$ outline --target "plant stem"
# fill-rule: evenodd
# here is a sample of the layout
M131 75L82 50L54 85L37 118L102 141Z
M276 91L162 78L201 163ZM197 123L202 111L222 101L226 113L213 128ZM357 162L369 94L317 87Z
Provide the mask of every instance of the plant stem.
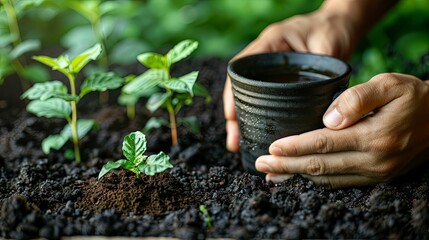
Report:
M6 12L9 28L10 34L14 36L13 45L14 47L18 46L21 42L21 36L17 18L15 9L14 8L12 0L1 0L0 2L3 4ZM11 60L12 69L13 68L15 72L18 76L20 80L23 92L24 91L26 91L30 86L28 82L24 80L25 78L23 75L24 68L22 64L19 60L18 58Z
M2 0L1 2L3 3L8 19L9 29L10 27L10 32L15 35L15 39L13 42L14 46L17 46L21 41L20 32L16 14L15 9L14 9L12 0Z
M72 110L71 128L72 132L72 136L73 140L74 148L75 159L76 163L80 163L81 161L80 151L79 146L79 138L77 130L77 100L76 102L75 100L70 102ZM70 83L71 93L72 96L76 96L75 77L76 76L72 74L68 74L67 76L68 78Z
M135 104L129 104L131 105L127 105L127 116L129 120L134 120L135 116Z
M177 131L177 126L176 121L175 112L170 102L167 106L167 109L169 113L170 125L171 132L172 144L173 146L177 145L178 140Z

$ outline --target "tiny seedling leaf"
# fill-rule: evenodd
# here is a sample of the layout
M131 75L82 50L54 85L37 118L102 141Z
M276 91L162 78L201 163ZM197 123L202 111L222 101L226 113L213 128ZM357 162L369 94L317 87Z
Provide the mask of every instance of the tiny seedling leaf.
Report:
M147 158L146 164L140 164L138 167L140 171L141 172L147 175L153 176L154 174L159 173L164 171L168 168L172 168L173 167L171 163L169 161L169 156L164 153L165 152L161 152L156 155L152 155Z
M68 65L69 67L70 62L67 56L62 56L62 55L57 58L53 58L46 56L35 56L32 58L50 67L54 70L57 70L67 75L69 72Z
M174 78L163 83L163 87L170 89L179 93L185 93L183 92L189 93L192 97L193 95L193 86L198 76L198 71L194 71L192 72L187 74L179 78Z
M138 102L139 98L144 97L149 97L154 94L160 91L158 87L153 87L139 92L134 92L130 94L127 94L123 92L121 92L121 94L118 98L118 103L121 105L134 105Z
M0 37L0 48L5 48L15 40L16 40L16 35L12 34L5 34L1 36Z
M167 69L170 67L169 66L167 62L167 58L161 54L149 52L150 53L144 53L137 56L138 61L144 65L145 66L152 69Z
M9 54L10 59L12 60L17 58L28 52L32 51L37 50L39 49L41 44L40 41L41 40L32 39L28 39L30 40L26 40L17 45Z
M23 69L22 73L25 78L34 83L40 83L48 81L50 77L49 75L49 71L44 67L39 64L32 64L27 66Z
M107 72L109 73L97 73L93 74L88 78L84 81L81 87L81 91L80 95L81 97L92 91L101 91L112 90L120 87L122 84L124 80L120 77L112 72Z
M114 169L116 169L123 166L124 165L128 166L128 161L124 159L122 159L114 162L110 161L103 165L103 166L98 176L98 180L110 171Z
M166 92L168 93L156 93L151 96L148 100L146 104L147 109L152 112L154 112L160 107L170 98L171 94L171 93Z
M76 73L80 72L80 70L84 67L92 60L96 60L102 52L102 48L100 44L96 44L91 48L87 50L73 59L70 65L71 72Z
M27 111L32 113L40 117L55 118L53 117L63 118L67 118L69 117L71 112L71 108L70 103L67 102L61 99L52 98L54 99L40 100L35 100L31 102L27 105Z
M197 82L196 81L193 87L193 92L195 96L204 97L205 97L205 100L206 104L210 103L211 99L210 95L207 89L202 85Z
M111 170L117 168L122 167L127 170L131 171L135 173L138 178L141 174L153 175L160 172L173 167L169 161L169 156L162 152L156 155L152 155L148 157L142 154L146 151L146 139L144 134L138 131L131 133L124 137L123 145L122 149L124 154L127 159L126 160L122 159L115 162L110 161L103 166L100 172L98 177L99 179Z
M67 88L62 82L54 80L49 82L39 83L34 84L33 86L21 95L21 99L25 99L26 98L30 100L46 100L53 97L57 95L67 94Z
M196 134L200 133L200 125L196 117L195 116L191 116L191 117L182 118L178 118L177 121L178 123L183 125L187 128L193 133Z
M138 131L131 133L124 138L123 144L122 148L123 154L129 161L134 162L138 161L146 150L146 138L144 134Z
M198 46L198 42L193 40L183 40L173 47L166 55L169 65L171 65L185 58L191 54Z
M159 128L162 126L169 126L169 124L167 120L161 117L151 117L146 123L143 129L142 130L143 133L146 133L153 129L158 128Z
M146 91L156 86L162 82L167 80L168 78L167 74L165 70L155 69L151 69L138 76L133 80L129 83L123 87L122 91L128 94L132 94L136 92Z
M77 122L77 131L79 139L81 139L86 136L91 129L93 129L96 124L95 120L89 119L79 119ZM73 135L72 132L72 130L70 124L67 124L63 129L60 134L63 137L67 139L71 139Z
M64 146L64 145L68 140L68 138L64 138L64 137L58 134L56 135L51 135L46 138L42 141L42 151L46 154L48 154L52 148L53 149L58 150Z

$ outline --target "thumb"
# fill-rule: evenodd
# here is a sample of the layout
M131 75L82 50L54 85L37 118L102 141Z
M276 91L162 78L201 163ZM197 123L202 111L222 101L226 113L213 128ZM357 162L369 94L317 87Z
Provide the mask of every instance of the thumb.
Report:
M323 116L324 125L328 128L333 129L342 129L352 125L374 110L386 104L396 97L388 92L382 90L388 88L388 78L380 74L365 83L352 87L343 92L330 106Z

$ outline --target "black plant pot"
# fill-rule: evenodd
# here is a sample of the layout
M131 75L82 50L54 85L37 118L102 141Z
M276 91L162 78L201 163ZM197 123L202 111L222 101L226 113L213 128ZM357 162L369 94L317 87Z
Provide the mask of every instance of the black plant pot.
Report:
M351 69L347 63L333 57L304 53L278 52L253 55L235 60L228 65L228 74L231 79L236 111L240 132L240 149L243 166L248 172L262 176L255 168L255 161L257 157L267 154L269 146L272 142L283 137L299 134L323 127L322 117L332 101L348 87Z

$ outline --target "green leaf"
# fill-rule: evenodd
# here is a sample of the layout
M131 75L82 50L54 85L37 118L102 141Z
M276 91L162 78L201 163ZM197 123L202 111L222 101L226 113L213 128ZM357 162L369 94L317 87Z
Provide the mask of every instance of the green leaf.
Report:
M66 5L77 12L82 15L86 18L92 23L95 21L100 18L100 16L99 7L101 2L98 0L92 0L90 1L65 1Z
M106 73L96 73L92 75L84 81L81 87L81 91L80 95L81 97L92 91L103 91L115 89L120 87L123 83L124 79L112 72L108 72Z
M185 58L191 54L198 46L198 42L193 40L184 40L172 48L166 55L169 65L171 65Z
M122 148L123 154L128 160L134 162L138 161L146 150L146 138L144 134L138 131L128 134L124 139Z
M190 73L183 76L179 78L174 78L170 80L163 83L164 87L180 93L184 93L182 92L189 93L192 97L193 95L193 87L195 82L196 82L198 75L198 71L194 71Z
M0 48L4 48L13 42L16 38L16 36L11 34L10 35L6 35L0 36Z
M118 98L118 103L121 105L126 106L131 105L135 105L141 97L149 97L158 92L159 92L159 88L158 87L154 87L152 88L146 89L143 91L138 92L134 92L129 94L122 92L121 91L121 95Z
M171 94L169 93L155 93L149 98L146 104L147 109L152 112L154 112L160 107L170 98Z
M67 56L60 56L57 58L53 58L46 56L34 56L33 59L38 61L50 67L54 70L57 70L67 75L68 74L70 73L68 67L70 63L70 62Z
M54 80L54 81L47 82L43 83L37 83L35 84L29 89L21 95L21 99L28 98L26 99L33 100L45 100L59 94L65 94L67 93L67 89L65 85L62 82Z
M39 83L48 81L50 77L47 69L38 64L32 64L27 66L26 66L22 73L23 73L24 77L34 83Z
M112 48L109 53L109 58L111 62L115 64L130 65L134 63L136 59L139 54L140 53L149 51L151 48L148 43L142 40L143 39L126 38L119 42L115 43L115 44Z
M136 94L127 94L121 93L123 94L119 95L118 100L117 100L120 105L125 106L130 106L135 105L138 101L140 97Z
M71 72L76 73L80 72L80 70L84 67L92 60L96 60L100 55L102 51L102 48L100 44L96 44L91 48L87 50L73 59L70 66L71 70Z
M96 122L94 120L90 119L79 119L76 124L77 126L77 131L79 139L81 139L87 135L89 131L95 127L96 126ZM67 124L63 129L60 134L63 137L67 139L71 139L73 136L70 124Z
M67 102L61 99L57 99L53 98L54 99L42 100L35 100L31 102L27 105L27 111L32 113L40 117L55 118L53 117L63 118L67 118L69 117L71 112L71 108L70 103Z
M103 165L103 166L98 176L98 180L110 171L116 169L120 167L127 166L129 166L129 161L128 161L124 159L121 159L114 162L110 161Z
M129 83L123 87L122 91L128 94L144 91L146 91L156 86L162 82L167 80L168 78L167 73L163 70L155 69L151 69L138 76L133 80Z
M42 150L45 154L49 154L51 149L53 149L58 150L64 146L64 144L69 140L58 134L56 135L51 135L46 138L42 141Z
M63 154L64 158L69 160L73 160L75 159L75 155L74 150L69 148L70 149L66 149Z
M168 63L167 62L167 58L164 56L160 54L156 53L150 53L152 52L148 53L144 53L137 56L138 61L147 67L153 69L168 69L169 67Z
M164 171L168 168L172 168L174 166L168 161L170 160L169 156L164 153L165 152L161 152L158 154L149 156L146 162L146 164L142 164L138 166L139 170L143 173L147 175L153 176L154 174L159 173Z
M192 133L196 134L200 133L200 125L196 117L195 116L191 116L191 117L182 118L178 118L177 121L178 123L183 125L189 129Z
M39 49L41 45L40 40L30 39L32 40L26 40L17 45L10 53L9 56L11 60L15 59L21 56L26 53L32 51L37 50Z
M167 120L161 117L157 118L158 117L151 117L146 123L143 129L142 130L143 133L147 133L148 132L152 129L159 128L162 126L168 126L169 124Z
M196 82L193 87L193 92L195 96L204 97L205 97L205 100L206 104L210 103L211 99L211 97L208 90L202 85L197 82Z

